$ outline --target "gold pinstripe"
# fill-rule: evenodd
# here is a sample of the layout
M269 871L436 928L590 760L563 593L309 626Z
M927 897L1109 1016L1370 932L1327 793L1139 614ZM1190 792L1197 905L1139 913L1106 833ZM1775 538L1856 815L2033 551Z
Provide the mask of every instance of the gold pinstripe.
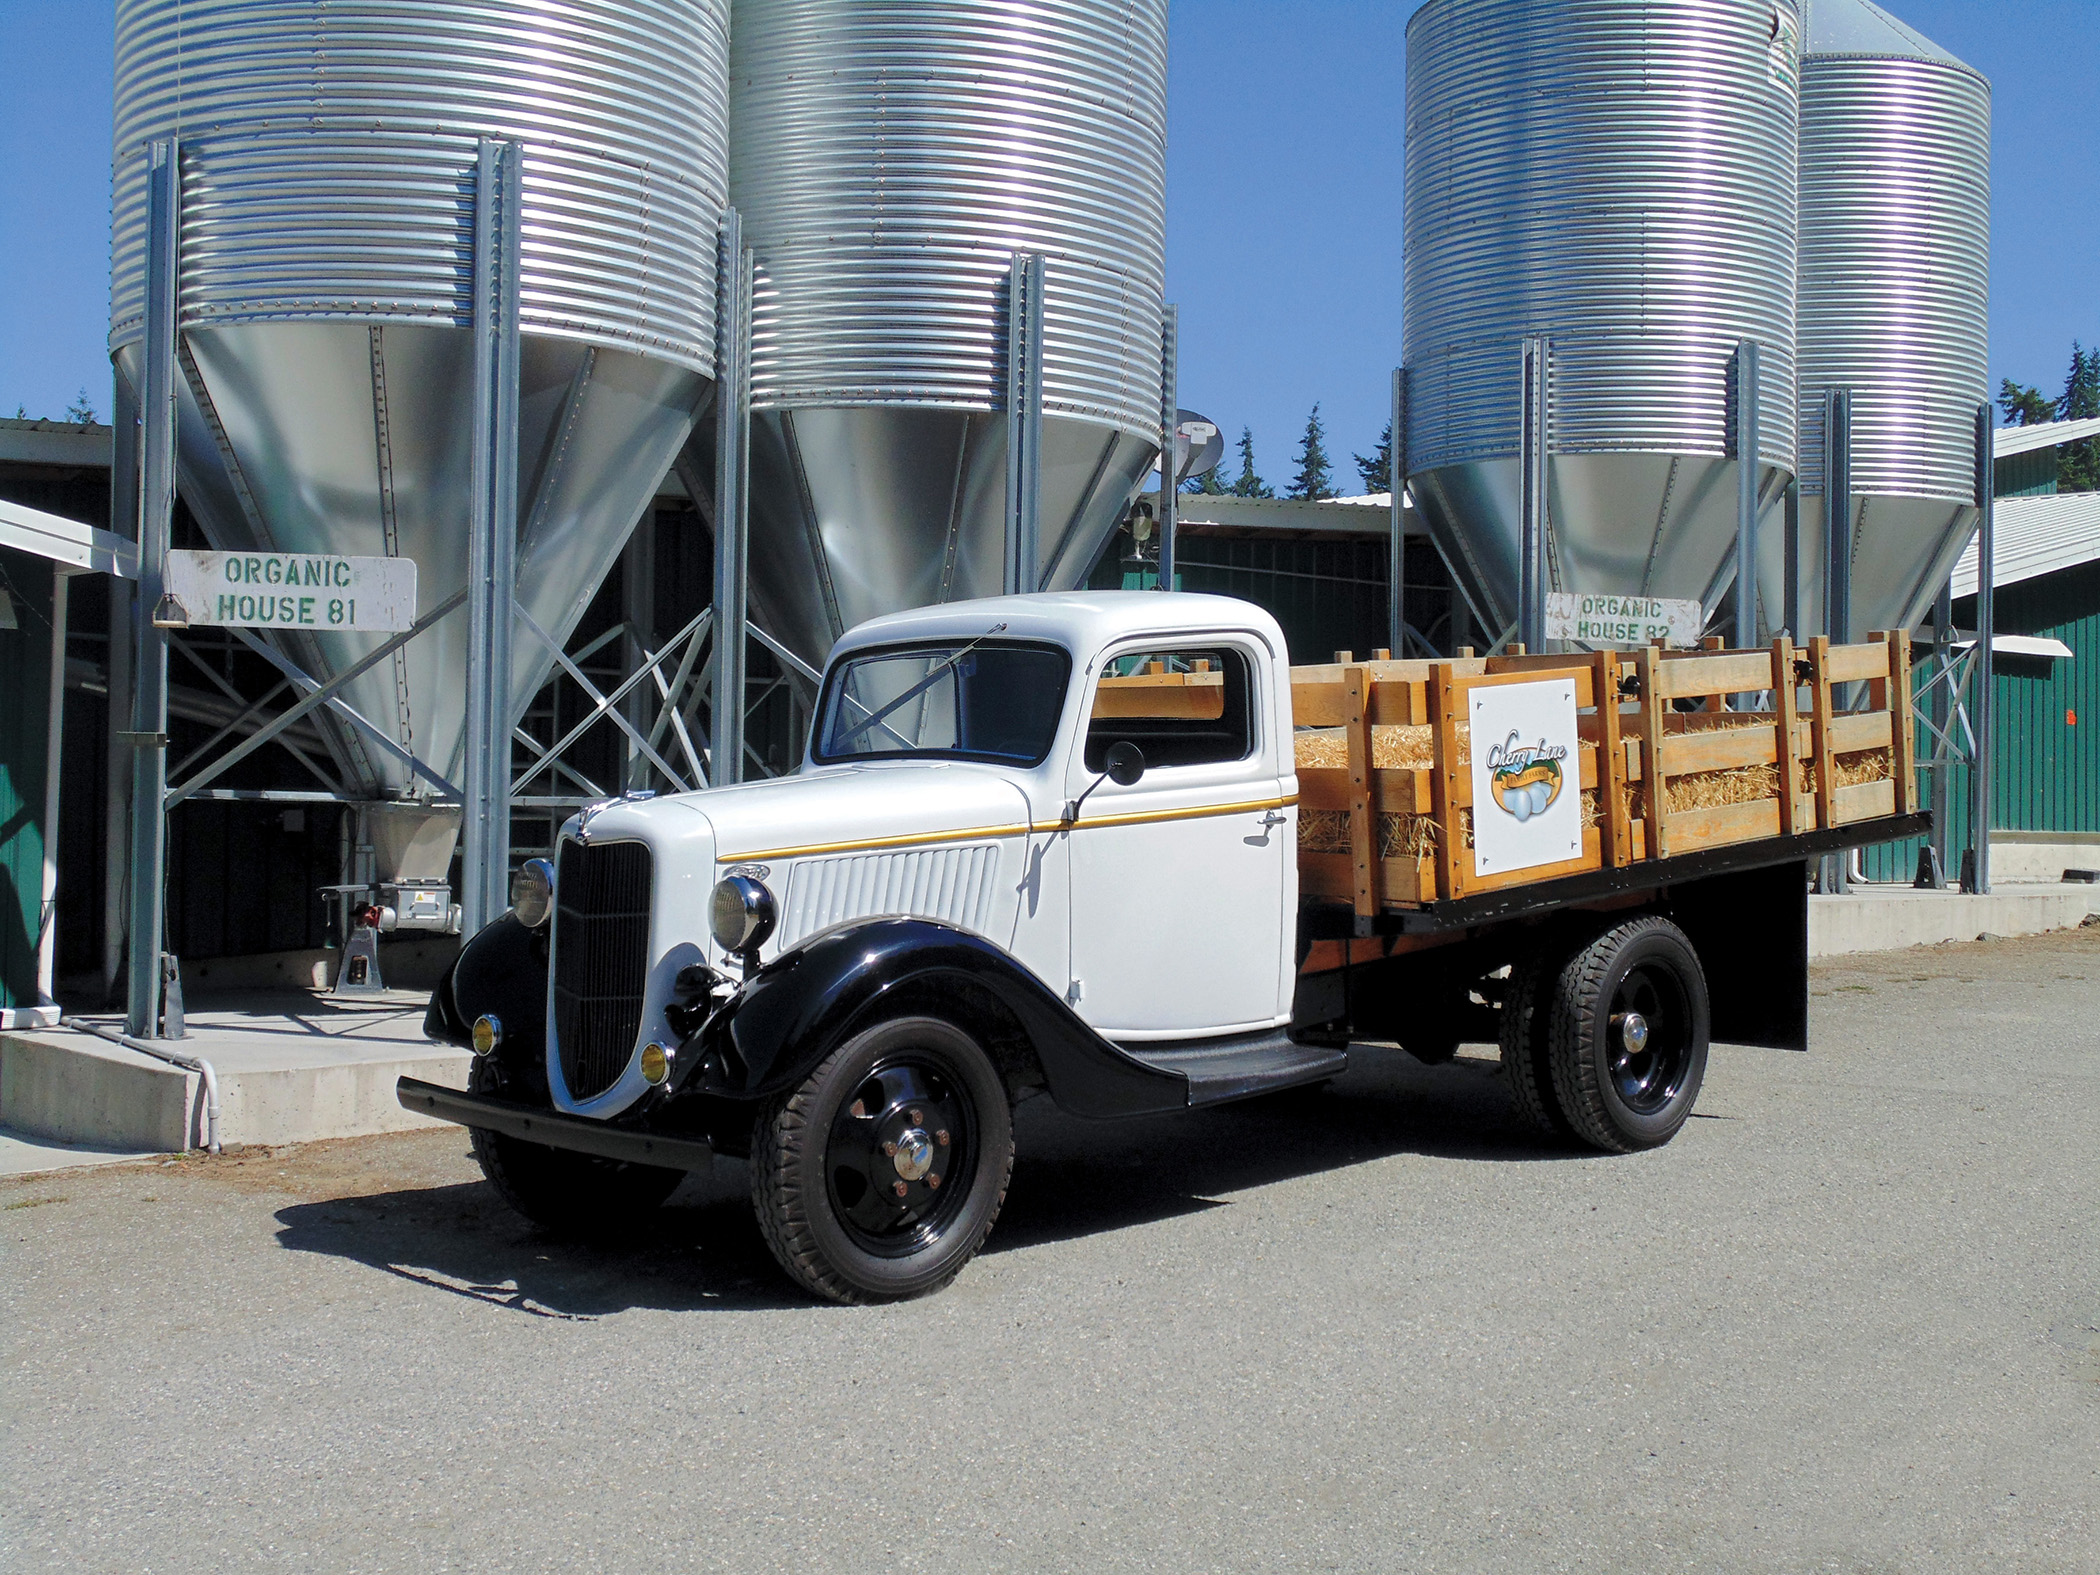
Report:
M1034 831L1055 832L1204 818L1289 807L1298 804L1297 794L1219 805L1088 817L1074 824L1054 822L1037 827L1025 823L839 841L718 854L718 864L754 862L847 852L867 851L1027 835Z

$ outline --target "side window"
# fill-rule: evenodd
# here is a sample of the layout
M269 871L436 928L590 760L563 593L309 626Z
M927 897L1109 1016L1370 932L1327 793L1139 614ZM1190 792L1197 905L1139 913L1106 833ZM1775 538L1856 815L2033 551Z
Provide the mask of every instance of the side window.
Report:
M1254 745L1249 662L1243 653L1231 647L1192 647L1120 654L1110 661L1095 690L1084 754L1088 771L1103 772L1108 749L1118 742L1130 741L1143 751L1148 769L1241 760L1251 754Z

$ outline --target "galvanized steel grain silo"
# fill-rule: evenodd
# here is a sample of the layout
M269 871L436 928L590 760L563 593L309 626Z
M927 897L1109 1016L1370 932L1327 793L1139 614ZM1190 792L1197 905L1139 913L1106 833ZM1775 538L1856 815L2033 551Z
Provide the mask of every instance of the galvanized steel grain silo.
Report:
M517 586L520 603L557 642L568 634L687 435L714 375L715 255L726 176L726 0L454 0L444 5L382 0L120 0L117 29L111 353L135 388L143 355L148 141L180 137L178 464L181 491L216 547L412 557L426 613L463 588L468 573L473 237L478 138L523 142ZM347 685L350 705L440 774L460 773L467 686L465 617L458 614ZM353 797L430 796L433 787L353 728L336 728L337 764ZM323 679L379 645L380 634L290 636L289 647ZM512 717L548 673L554 654L522 626L512 642Z
M1912 625L1930 604L1975 527L1975 412L1988 395L1987 335L1990 90L1980 74L1866 0L1814 0L1806 7L1800 138L1799 418L1801 443L1802 622L1809 633L1824 628L1828 553L1825 427L1829 394L1850 390L1850 618L1842 635ZM1785 594L1781 542L1764 541L1760 573L1768 605Z
M1407 467L1416 501L1492 637L1515 623L1519 609L1525 340L1547 339L1547 588L1717 600L1732 569L1737 508L1730 365L1741 340L1760 346L1758 507L1772 512L1794 467L1795 160L1798 22L1793 0L1428 0L1407 25L1403 360L1408 374Z
M1164 264L1165 0L736 0L732 44L730 192L756 260L752 373L751 592L758 619L813 663L845 628L882 611L998 592L1002 582L1005 465L1005 286L1015 252L1046 257L1039 583L1048 590L1077 584L1154 460L1160 436L1160 331Z

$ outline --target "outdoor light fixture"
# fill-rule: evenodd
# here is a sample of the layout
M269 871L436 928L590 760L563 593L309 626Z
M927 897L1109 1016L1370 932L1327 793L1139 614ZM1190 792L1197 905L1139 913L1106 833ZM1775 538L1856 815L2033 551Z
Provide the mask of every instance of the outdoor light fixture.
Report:
M512 910L518 921L528 929L536 929L545 924L552 915L554 904L554 867L547 859L534 858L526 861L513 877L511 891Z

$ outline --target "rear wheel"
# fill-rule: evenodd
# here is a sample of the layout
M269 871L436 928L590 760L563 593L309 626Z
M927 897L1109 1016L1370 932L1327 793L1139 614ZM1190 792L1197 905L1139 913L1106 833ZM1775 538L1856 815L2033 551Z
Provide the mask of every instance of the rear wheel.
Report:
M1710 1025L1708 996L1698 956L1684 932L1666 919L1650 916L1619 925L1594 940L1564 963L1554 984L1546 1049L1558 1105L1579 1140L1606 1151L1627 1152L1668 1142L1688 1119L1701 1086L1708 1055Z
M903 1017L880 1023L849 1039L822 1062L797 1089L761 1116L754 1134L751 1164L754 1204L767 1243L784 1269L805 1288L831 1301L851 1303L900 1299L936 1291L953 1279L986 1238L1002 1204L1013 1160L1012 1113L999 1071L975 1040L955 1024L933 1017Z
M576 1238L607 1238L631 1233L670 1196L687 1175L681 1170L627 1163L536 1144L478 1127L469 1132L474 1155L490 1185L512 1209L547 1230ZM494 1093L494 1069L478 1058L470 1071L469 1091Z
M1549 1056L1547 1031L1551 1017L1551 992L1564 954L1558 950L1540 950L1526 955L1513 964L1504 994L1499 1041L1501 1062L1512 1103L1525 1123L1543 1135L1566 1140L1575 1134L1556 1099Z

